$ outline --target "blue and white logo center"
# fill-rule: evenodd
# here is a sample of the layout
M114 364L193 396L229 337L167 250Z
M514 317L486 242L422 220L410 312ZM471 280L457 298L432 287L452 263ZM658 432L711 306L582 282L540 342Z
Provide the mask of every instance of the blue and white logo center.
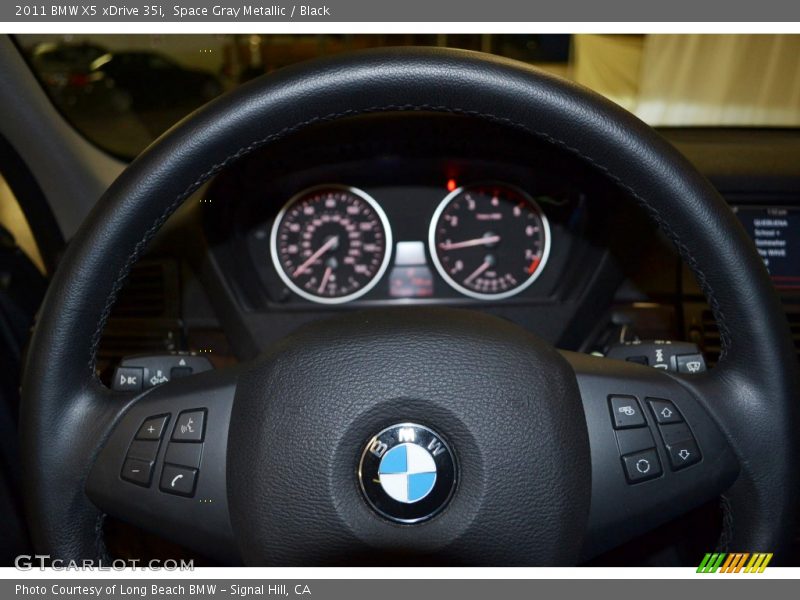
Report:
M437 475L436 464L431 454L424 448L418 445L410 443L403 443L386 452L381 460L378 471L380 483L384 490L390 497L399 502L410 504L417 502L427 497L434 487Z
M454 455L442 437L427 427L412 423L399 423L383 430L368 441L362 454L358 472L360 486L369 505L382 516L394 521L407 524L422 522L438 514L447 504L455 490L456 478L456 465Z

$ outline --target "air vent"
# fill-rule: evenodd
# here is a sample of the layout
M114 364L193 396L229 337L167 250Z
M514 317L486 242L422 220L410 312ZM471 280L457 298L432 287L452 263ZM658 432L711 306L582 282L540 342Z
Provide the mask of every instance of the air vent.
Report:
M718 328L715 320L710 310L704 310L702 313L701 325L702 329L702 347L708 366L712 366L718 362L721 349L720 337Z
M800 312L787 312L787 319L789 323L794 344L795 350L798 355L798 359L800 359Z
M111 319L130 318L164 318L177 317L178 307L178 278L177 265L172 261L143 261L134 266L122 290L112 311Z
M111 361L117 360L125 356L141 354L158 354L176 350L180 334L180 328L179 323L173 320L139 320L117 319L109 323L104 332L98 354L98 362Z
M119 296L103 333L98 351L97 368L104 382L109 376L110 369L123 357L140 354L160 354L182 348L182 325L180 319L179 270L176 262L169 260L142 261L135 265Z
M718 361L720 352L720 340L719 331L716 323L710 310L704 310L702 314L703 348L709 365L713 365ZM800 311L791 312L787 311L787 319L789 323L794 344L795 350L800 361Z

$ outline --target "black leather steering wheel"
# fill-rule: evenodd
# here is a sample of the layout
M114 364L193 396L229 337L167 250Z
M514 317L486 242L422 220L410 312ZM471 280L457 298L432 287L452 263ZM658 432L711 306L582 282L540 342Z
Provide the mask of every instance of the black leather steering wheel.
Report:
M226 562L253 564L314 564L408 562L459 564L575 564L722 494L726 511L723 550L774 552L779 561L790 538L797 505L798 369L784 314L763 265L742 228L718 193L679 153L644 123L598 95L519 63L466 51L392 48L309 62L259 79L206 106L174 127L137 158L107 191L70 244L42 305L24 375L21 425L27 502L36 550L63 558L103 557L102 517L105 512L141 525ZM673 242L698 279L718 323L723 351L718 365L706 374L683 376L627 363L558 351L513 324L461 310L409 310L356 313L308 326L250 363L177 380L139 395L113 393L98 382L94 367L98 344L112 305L130 269L168 216L207 180L245 154L314 124L370 113L426 111L467 116L542 138L601 171L641 205ZM426 424L448 440L459 465L458 484L448 506L436 517L418 524L393 524L368 507L357 485L357 461L368 439L386 426L406 421ZM161 492L158 484L170 431L156 448L153 482L146 487L119 478L127 450L145 418L168 414L170 429L181 410L206 410L202 460L193 499ZM628 483L620 455L642 449L636 440L613 428L608 398L615 394L639 399L654 449L649 462L659 476L636 483ZM670 429L657 421L646 398L669 399L695 438L702 461L675 469L668 453Z

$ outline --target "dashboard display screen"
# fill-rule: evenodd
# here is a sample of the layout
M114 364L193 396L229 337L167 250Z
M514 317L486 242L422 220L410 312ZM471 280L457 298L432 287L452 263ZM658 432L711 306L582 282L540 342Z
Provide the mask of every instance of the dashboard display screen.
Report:
M432 297L434 290L433 276L431 270L425 265L419 266L398 266L391 270L390 277L390 284L389 295L394 298L417 298Z
M768 206L741 206L733 208L754 242L776 286L783 289L800 289L800 208Z

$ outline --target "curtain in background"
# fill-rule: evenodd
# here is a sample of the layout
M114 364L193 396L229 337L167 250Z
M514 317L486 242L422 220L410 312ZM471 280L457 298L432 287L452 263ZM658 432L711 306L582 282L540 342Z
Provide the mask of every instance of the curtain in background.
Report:
M800 125L800 35L649 35L645 41L641 67L639 97L635 111L643 120L660 125Z
M630 111L634 111L637 104L640 84L639 80L645 35L581 35L573 35L571 77L577 82L606 96Z
M576 80L608 96L652 125L672 126L800 126L800 35L653 35L642 37L637 51L634 36L613 36L579 35L574 40L574 76Z

